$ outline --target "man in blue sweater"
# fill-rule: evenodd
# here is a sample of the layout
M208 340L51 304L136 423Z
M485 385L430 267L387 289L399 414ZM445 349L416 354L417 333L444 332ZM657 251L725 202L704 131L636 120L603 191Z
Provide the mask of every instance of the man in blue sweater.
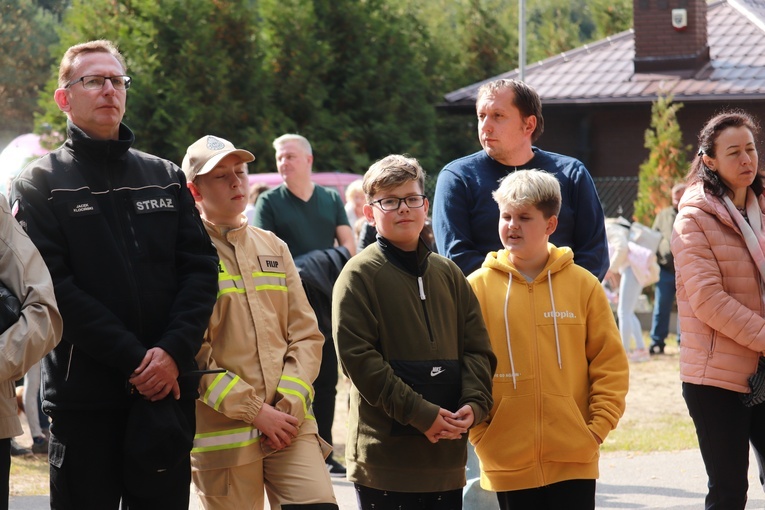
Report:
M509 79L500 79L485 84L479 88L477 99L478 134L483 150L451 162L444 167L438 176L433 209L433 227L438 253L454 261L466 276L480 267L488 253L503 248L498 232L499 210L491 194L499 187L499 181L511 172L521 169L540 169L552 173L561 183L562 204L558 220L558 227L548 240L555 245L572 247L575 263L585 268L602 280L609 266L609 255L605 231L604 214L592 179L584 165L575 158L541 150L533 145L544 129L541 100L536 91L525 83ZM468 446L467 484L464 490L463 507L467 510L491 510L499 507L494 495L480 488L478 461L473 448Z
M609 263L603 212L593 181L584 165L574 158L542 150L532 145L542 134L544 126L541 101L536 91L522 81L503 79L484 84L479 90L476 104L479 137L483 150L451 162L444 167L438 177L434 200L433 223L438 252L453 260L467 275L481 266L486 254L502 247L497 230L499 211L490 194L497 189L499 181L509 173L521 169L540 169L554 174L560 181L563 199L558 228L549 241L557 246L567 246L573 249L575 263L586 268L601 280L605 276Z

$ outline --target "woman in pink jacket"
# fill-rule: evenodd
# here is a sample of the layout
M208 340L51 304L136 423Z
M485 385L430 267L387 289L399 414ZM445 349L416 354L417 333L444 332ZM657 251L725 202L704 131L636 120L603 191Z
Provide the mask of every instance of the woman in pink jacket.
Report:
M677 297L682 337L680 352L680 372L683 383L683 395L695 425L701 452L709 479L705 509L745 509L748 485L747 475L750 440L759 461L765 453L765 404L747 406L743 401L750 392L748 380L757 370L758 361L765 349L765 309L762 292L765 272L765 200L762 196L763 184L757 174L758 162L755 137L758 133L757 123L749 114L738 111L720 114L709 120L699 135L699 150L688 176L688 187L679 205L679 212L675 221L671 247L675 260Z

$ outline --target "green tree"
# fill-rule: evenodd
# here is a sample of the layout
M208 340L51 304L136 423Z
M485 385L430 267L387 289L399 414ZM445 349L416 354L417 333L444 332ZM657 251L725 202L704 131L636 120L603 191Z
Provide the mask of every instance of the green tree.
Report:
M269 94L267 101L274 110L261 117L261 134L269 142L278 136L287 132L296 132L304 135L310 139L317 155L317 165L323 167L325 155L314 128L326 121L333 125L341 120L330 118L324 114L324 105L329 96L323 79L327 73L332 56L328 50L326 42L319 39L316 30L318 23L312 0L261 0L259 4L259 15L262 22L259 36L264 56L262 62L264 84ZM275 167L273 149L269 148L261 157L264 171L273 171Z
M634 220L650 226L658 212L671 204L671 188L684 177L687 167L686 153L692 149L690 145L683 146L682 133L677 118L677 112L683 107L683 103L673 103L672 95L660 95L653 104L650 127L645 131L645 146L649 151L648 159L640 166L637 198L634 205Z
M407 153L419 158L432 175L448 161L477 148L474 119L456 116L443 117L435 115L435 107L450 90L517 68L518 62L517 3L503 0L190 0L71 0L71 7L59 9L70 0L37 0L64 14L59 30L47 32L61 37L52 54L56 62L71 44L103 37L117 42L126 57L134 85L129 92L125 122L136 132L136 147L178 162L190 142L211 132L253 151L257 157L250 171L274 171L272 138L287 131L298 131L312 140L317 156L317 170L347 170L362 173L371 162L392 152ZM616 26L627 0L614 0L611 15L609 0L539 0L529 10L529 62L573 48ZM66 118L50 99L57 84L52 74L40 96L36 127L49 124L63 134ZM33 0L7 0L15 4Z
M56 51L59 59L69 46L84 41L103 38L115 41L126 58L133 85L128 93L127 109L124 121L136 133L136 148L179 162L189 144L205 134L213 133L255 150L254 138L262 145L262 141L251 130L262 105L263 92L259 87L260 61L256 44L254 12L248 0L234 0L210 2L203 0L168 0L158 3L153 0L75 0L65 15L60 31L61 39ZM50 123L63 133L66 119L49 98L57 86L55 78L51 78L40 104L45 113L38 118L38 124Z
M595 38L598 39L627 30L632 27L633 21L633 0L588 0L588 9L591 14L596 27Z
M31 0L4 0L0 5L0 93L0 102L3 106L3 131L14 134L19 134L30 131L33 126L33 114L37 108L37 99L49 75L53 61L47 48L56 41L55 26L57 22L56 16Z
M402 17L400 11L382 0L316 0L295 3L312 4L316 27L312 27L313 39L306 40L310 51L318 51L324 61L318 71L321 86L317 88L314 100L322 100L321 111L307 117L294 112L289 120L311 140L317 154L317 168L363 172L373 161L393 152L412 154L427 161L433 154L434 96L429 89L423 62L417 54L417 43L420 39L411 37L418 29L417 21ZM304 87L298 77L287 76L282 86L273 88L275 93L285 87ZM283 47L273 47L277 62L282 62L289 58ZM301 48L303 53L293 53L301 59L306 59L306 48Z
M490 77L510 70L518 66L518 46L517 21L510 25L503 22L502 11L502 3L492 2L485 0L471 0L463 7L462 18L462 24L464 28L463 43L466 54L465 72L470 76ZM517 12L511 12L504 19L513 18L517 19Z
M575 48L594 39L595 25L590 16L585 0L541 0L531 5L527 14L527 26L528 52L527 61L531 62L549 57Z

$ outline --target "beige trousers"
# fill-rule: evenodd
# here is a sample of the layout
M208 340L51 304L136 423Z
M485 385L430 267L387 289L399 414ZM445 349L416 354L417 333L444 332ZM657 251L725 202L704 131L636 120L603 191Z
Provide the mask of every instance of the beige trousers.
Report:
M274 452L257 462L230 468L192 472L192 479L200 508L207 510L262 510L264 506L264 488L272 510L280 510L282 504L336 503L330 477L326 467L319 437L314 434L306 434L296 437L290 446L282 450Z

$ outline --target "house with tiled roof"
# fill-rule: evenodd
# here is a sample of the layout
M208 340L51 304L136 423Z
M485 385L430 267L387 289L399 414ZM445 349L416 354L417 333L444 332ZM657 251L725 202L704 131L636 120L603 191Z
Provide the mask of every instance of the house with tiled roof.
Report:
M651 105L661 92L673 94L675 101L685 104L677 116L686 142L695 148L697 135L705 120L722 109L742 108L754 114L765 124L765 0L725 0L708 3L698 0L634 0L634 29L527 66L524 79L538 91L542 99L546 130L537 143L541 148L574 156L584 161L594 177L635 176L648 153L644 146L644 132L649 127ZM442 106L447 111L474 115L477 89L485 82L500 78L519 78L517 69L448 93Z

